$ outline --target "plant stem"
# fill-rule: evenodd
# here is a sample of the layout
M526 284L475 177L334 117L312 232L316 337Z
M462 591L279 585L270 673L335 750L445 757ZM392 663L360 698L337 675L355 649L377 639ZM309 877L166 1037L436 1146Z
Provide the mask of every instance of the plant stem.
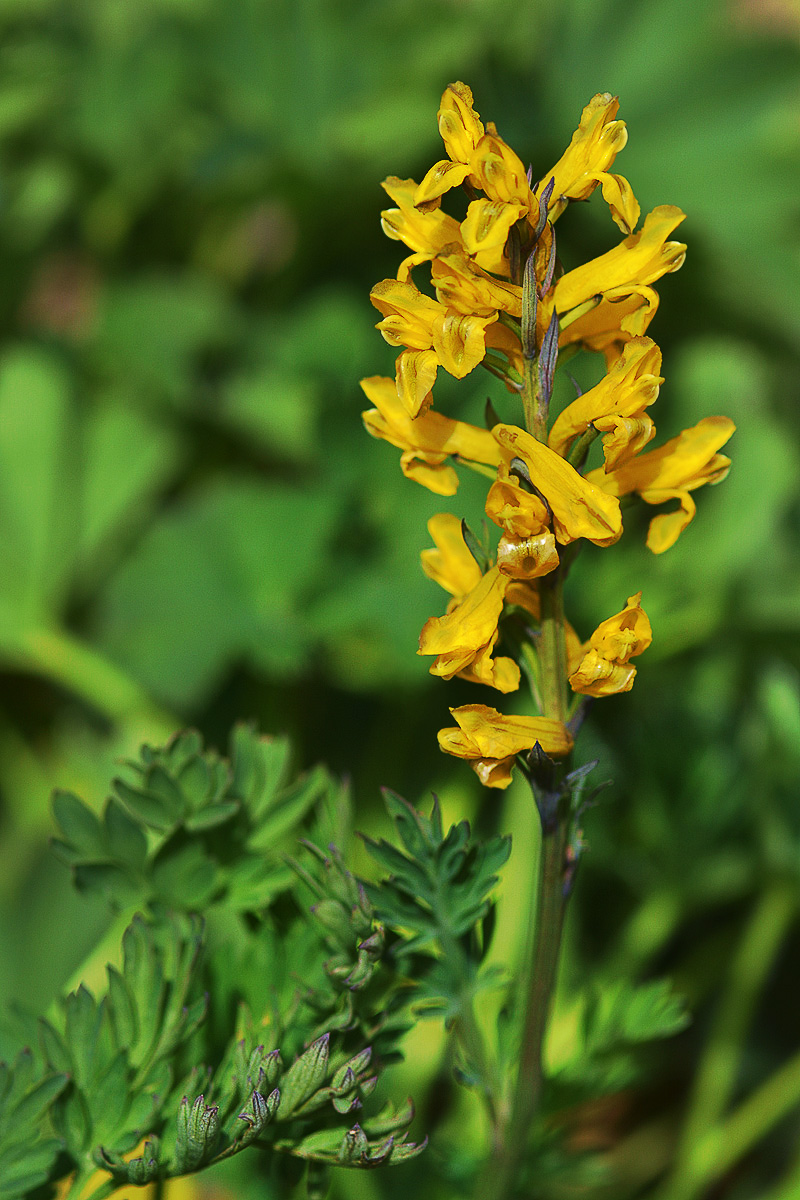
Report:
M442 931L440 938L441 949L447 960L453 966L458 966L461 983L461 1001L459 1011L453 1023L452 1030L462 1049L467 1066L475 1071L478 1077L492 1132L493 1147L496 1152L500 1144L499 1100L501 1092L501 1084L496 1062L492 1061L487 1051L483 1034L475 1015L472 986L468 964L462 947L455 935Z
M540 1100L543 1078L543 1046L552 995L556 980L565 907L564 896L564 860L568 830L567 821L561 820L550 830L543 830L537 906L537 937L533 952L518 1074L508 1130L508 1139L520 1158L524 1150L528 1133Z
M524 1012L518 1071L507 1116L502 1129L502 1140L480 1193L482 1200L504 1200L513 1193L541 1097L543 1082L543 1046L557 973L566 901L564 888L567 843L569 839L571 818L568 800L552 818L542 820L542 837L538 867L538 879L531 922L533 941L521 996ZM542 608L539 650L543 709L545 716L564 721L566 708L566 663L561 572L555 571L540 582Z
M166 735L174 730L176 722L156 706L141 686L120 668L91 647L65 631L55 628L38 628L24 631L6 651L7 656L17 665L66 687L114 723L141 721Z
M551 798L557 808L553 811L545 801L540 806L542 836L537 871L537 886L533 888L531 920L532 941L519 995L523 1011L522 1036L517 1074L507 1110L503 1114L495 1156L487 1168L478 1193L482 1200L506 1200L516 1189L543 1089L543 1046L557 974L565 909L566 852L570 836L571 814L569 797ZM538 581L541 605L540 632L537 648L539 664L538 679L543 716L565 723L567 710L567 663L562 593L565 570L560 568ZM546 444L548 399L542 390L537 339L538 297L534 254L529 254L522 273L522 311L520 329L524 364L522 400L526 428L537 440Z
M722 1171L719 1158L723 1154L726 1166L728 1157L719 1135L725 1112L736 1084L744 1043L756 1003L796 909L797 902L794 886L778 880L763 892L746 926L733 961L706 1050L700 1065L676 1157L676 1168L661 1193L663 1200L691 1200L702 1193L709 1182ZM742 1121L740 1114L753 1110L752 1095L723 1127L737 1127ZM759 1090L768 1089L769 1082Z

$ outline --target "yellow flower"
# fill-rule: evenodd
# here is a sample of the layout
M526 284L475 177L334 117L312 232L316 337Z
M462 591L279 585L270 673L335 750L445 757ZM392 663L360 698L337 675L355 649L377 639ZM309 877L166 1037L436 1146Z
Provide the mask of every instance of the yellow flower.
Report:
M479 264L498 273L505 273L503 250L510 228L523 215L535 224L538 217L538 203L532 193L525 168L518 156L499 136L493 124L484 127L475 111L471 90L462 83L449 84L443 95L439 111L439 126L448 158L435 163L422 180L413 199L418 209L429 210L440 203L442 194L466 181L485 192L485 198L479 198L471 203L461 229L464 244L470 254L486 257Z
M583 477L564 459L547 446L537 441L527 432L514 426L499 424L491 431L502 447L506 462L515 457L521 458L527 467L532 483L547 502L552 512L555 537L563 546L581 537L601 546L608 546L617 541L622 531L621 513L618 502L610 504L611 494Z
M685 219L685 214L674 205L657 206L645 219L642 230L628 237L611 250L563 275L556 285L555 294L556 309L561 315L599 295L616 299L633 293L640 287L650 285L665 274L678 270L685 260L686 244L666 240L671 232Z
M585 306L585 312L578 309L568 315L568 324L563 321L559 337L559 348L578 343L590 350L604 352L608 370L621 354L627 340L645 333L658 308L659 298L655 290L650 286L626 285L620 288L608 290L597 303L590 303Z
M486 787L505 788L511 783L511 773L516 755L532 748L537 742L547 754L558 757L566 756L573 747L573 740L565 726L556 720L542 717L505 716L489 706L474 704L450 709L459 727L442 729L438 736L440 747L445 752L468 761Z
M588 649L568 680L575 692L596 697L604 697L630 690L637 670L628 661L648 648L653 638L649 619L641 607L641 591L628 599L625 609L620 613L602 622L591 636Z
M398 357L396 367L397 392L410 416L414 417L430 405L431 393L439 364L455 378L463 378L481 362L485 353L485 327L496 319L496 312L483 316L458 312L421 293L411 282L387 279L374 286L370 294L371 303L384 315L377 327L390 345L407 347Z
M562 456L566 455L572 441L592 425L605 434L603 440L606 470L613 469L634 456L651 440L655 433L654 423L644 410L656 400L663 379L660 375L661 351L651 339L642 337L628 341L622 354L599 384L582 395L563 410L552 426L548 440L549 446Z
M451 603L444 617L429 619L423 627L419 640L419 655L436 655L430 673L448 679L457 674L472 681L486 683L503 692L515 691L519 686L520 674L518 666L509 658L492 659L492 652L498 638L498 626L508 580L493 566L467 594Z
M415 194L415 204L419 206L431 203L452 188L458 186L470 177L470 165L474 151L484 132L484 127L474 109L473 95L470 88L460 81L448 85L442 97L438 114L438 126L449 159L438 161L426 175ZM476 177L471 179L474 186L480 186Z
M594 96L583 110L579 126L573 135L568 148L550 172L544 175L535 192L540 195L550 180L554 178L554 186L548 209L550 220L555 221L570 200L587 200L599 183L613 218L623 233L630 234L637 223L640 210L627 180L620 176L608 174L608 169L628 141L625 122L615 119L620 101L609 93L601 93Z
M522 287L505 280L496 279L478 266L455 247L449 247L446 253L439 253L431 264L431 279L440 302L457 312L490 317L494 321L499 310L516 317L520 317L522 309Z
M436 547L424 549L420 554L422 567L425 574L458 599L460 599L477 586L481 578L481 570L464 542L461 520L453 514L443 513L432 516L426 524Z
M585 479L618 497L637 492L646 503L656 505L676 498L680 506L673 511L655 516L650 522L646 546L657 555L671 547L696 514L696 507L690 493L703 485L720 482L727 475L731 459L717 452L728 440L735 430L735 425L729 418L717 416L705 418L659 448L642 454L607 474L601 468L588 473Z
M485 510L490 519L505 531L498 546L497 563L503 573L517 579L530 579L549 573L559 565L559 559L552 530L548 528L550 515L544 502L537 496L526 490L511 473L506 463L501 463L498 469L498 476L488 493Z
M458 475L445 461L449 455L469 461L497 466L501 458L500 449L490 432L430 410L412 419L398 397L394 380L388 377L374 376L361 380L361 387L367 397L376 407L361 413L366 429L374 437L386 440L402 451L400 463L403 474L440 495L454 495L458 487Z
M432 257L448 245L460 241L459 222L438 208L423 212L414 207L413 201L418 185L413 179L401 179L390 175L381 185L398 207L381 211L381 223L384 233L392 239L402 241L416 254L423 254Z

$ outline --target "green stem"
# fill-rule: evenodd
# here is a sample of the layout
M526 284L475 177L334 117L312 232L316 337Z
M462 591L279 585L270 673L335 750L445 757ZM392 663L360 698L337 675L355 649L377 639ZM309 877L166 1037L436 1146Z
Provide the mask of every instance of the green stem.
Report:
M500 1124L499 1109L501 1086L497 1064L490 1061L483 1034L475 1015L471 981L467 960L461 945L456 937L443 931L439 939L443 955L451 966L459 966L461 1001L458 1014L453 1023L453 1032L463 1051L467 1065L475 1071L480 1081L481 1091L491 1126L493 1145L496 1151L500 1143Z
M533 954L518 1073L508 1130L508 1141L515 1147L517 1159L522 1157L530 1128L538 1107L543 1084L543 1046L552 995L556 980L565 906L564 897L564 862L568 830L568 823L562 819L552 830L543 830L541 850L541 865L537 898L537 936Z
M524 1011L519 1066L510 1105L503 1125L501 1144L485 1176L480 1194L483 1200L504 1200L513 1193L526 1154L529 1137L539 1106L543 1084L543 1046L557 974L565 909L565 859L570 831L569 807L564 804L553 820L542 824L542 838L538 867L538 881L530 926L534 933L521 995ZM541 667L541 684L544 715L564 722L566 710L566 661L561 572L556 571L540 581L541 631L538 651Z
M541 679L543 710L545 716L562 722L566 722L567 700L567 662L562 593L563 585L561 569L557 570L542 578L539 589L541 612L539 654L541 662Z
M686 1197L699 1195L713 1180L720 1177L745 1155L781 1120L800 1104L800 1053L798 1053L748 1096L727 1120L708 1132L697 1145L694 1189Z
M174 731L177 723L154 704L143 688L120 668L88 645L65 631L55 628L36 628L23 631L10 646L3 648L6 658L20 668L40 675L67 688L113 722L123 722L133 717L142 718L166 734Z
M796 909L796 897L792 887L781 881L765 890L749 919L730 969L730 976L722 996L712 1032L697 1075L677 1154L674 1173L663 1190L663 1200L691 1200L702 1193L707 1183L724 1168L712 1165L725 1150L719 1143L719 1130L737 1081L744 1044L758 999Z

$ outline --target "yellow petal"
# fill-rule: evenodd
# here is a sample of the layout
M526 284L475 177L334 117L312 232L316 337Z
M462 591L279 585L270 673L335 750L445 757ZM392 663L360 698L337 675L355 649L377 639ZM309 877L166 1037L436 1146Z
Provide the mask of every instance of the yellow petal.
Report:
M590 196L597 184L599 174L606 172L628 139L624 122L615 119L619 104L619 99L608 93L601 93L594 96L584 108L578 128L573 135L568 148L552 169L544 175L536 190L539 196L552 177L555 182L549 206L550 219L555 220L560 215L569 199L584 200Z
M411 282L403 282L392 278L380 282L373 287L370 293L370 301L385 317L377 326L389 344L406 346L411 349L430 349L432 344L431 331L433 323L441 318L441 307L438 302L420 292Z
M441 513L430 518L426 526L435 544L435 549L426 549L421 552L421 560L424 573L457 598L461 598L475 588L482 578L480 568L464 542L461 519L451 513Z
M507 464L503 463L498 470L498 478L492 485L487 496L485 508L487 516L504 530L506 534L519 539L540 535L549 522L549 515L546 507L542 500L522 487L514 476L509 473Z
M455 378L463 378L481 362L485 354L485 341L484 332L487 324L494 320L494 314L488 317L466 315L448 309L432 327L433 345L440 363Z
M467 210L467 215L460 228L461 238L467 252L472 255L489 252L503 252L511 227L528 211L525 205L481 198L471 202Z
M413 283L411 276L413 268L423 263L431 261L434 255L432 251L421 251L405 257L401 262L398 268L396 277L399 282L406 283Z
M453 162L468 163L477 144L484 133L484 127L475 109L472 91L468 86L459 81L448 85L442 97L438 114L438 126L448 155Z
M433 350L424 350L418 351L406 350L399 355L396 361L396 383L398 395L410 417L415 417L422 411L428 408L431 402L431 392L436 379L438 364L437 356Z
M440 302L462 314L496 317L498 309L517 317L521 315L522 286L494 278L461 253L451 249L448 253L438 254L431 267L431 277Z
M649 619L641 606L641 592L629 597L623 611L602 622L591 636L588 650L577 667L570 676L570 685L575 692L600 697L630 690L636 673L635 668L629 666L629 660L645 651L653 641Z
M488 706L475 704L450 709L458 727L440 730L438 738L442 751L468 760L487 786L506 787L510 781L510 772L515 755L532 748L537 742L547 754L560 757L569 753L574 742L564 724L544 717L506 716Z
M558 541L565 545L582 536L600 546L610 545L618 539L622 531L622 523L619 505L607 492L587 481L567 462L547 446L536 441L529 433L514 426L498 425L492 431L508 458L518 456L526 463L533 484L548 502L553 514L554 531Z
M436 254L445 246L460 240L459 222L439 208L426 212L421 212L414 207L414 199L418 186L414 180L389 176L381 185L399 207L381 211L381 222L384 233L391 238L402 241L414 252Z
M478 584L460 601L453 605L443 617L431 617L422 628L419 641L419 654L437 656L430 673L450 678L470 665L476 657L496 635L507 581L495 566L482 576Z
M630 664L619 664L606 660L594 650L589 650L583 658L579 666L570 677L569 682L574 692L600 698L629 691L632 687L637 671L636 667Z
M730 467L730 458L717 452L728 440L735 430L735 425L728 417L707 417L658 448L639 455L612 471L605 472L601 469L589 472L586 478L618 496L637 492L646 503L656 505L675 498L680 502L677 510L654 517L648 530L647 545L655 553L662 553L672 546L695 515L695 505L689 493L702 486L719 482L726 476Z
M648 648L652 641L652 632L649 620L641 605L642 592L638 592L627 600L625 608L619 613L607 619L600 624L590 638L590 645L605 657L620 662L627 662L630 658L638 655Z
M718 416L705 418L655 450L643 453L617 470L604 474L600 469L591 472L585 477L619 497L636 491L642 494L686 489L692 490L706 483L719 481L730 466L730 460L716 451L729 440L735 430L734 422L727 417Z
M487 132L476 145L472 161L473 170L479 181L479 185L489 199L521 206L525 212L538 214L538 205L534 200L527 178L526 170L516 153L495 132Z
M696 504L688 490L648 490L641 495L649 504L660 504L676 498L679 502L679 507L669 512L656 515L649 524L646 545L655 554L663 553L672 546L696 514Z
M604 173L596 176L601 185L603 198L608 205L613 219L623 234L630 235L635 228L640 216L640 206L633 193L630 183L623 176Z
M497 467L501 456L498 444L488 431L447 417L431 409L412 419L397 395L395 379L375 375L361 381L362 390L376 407L361 413L366 429L372 436L388 441L402 451L401 466L403 473L439 495L453 495L457 489L458 479L452 468L443 464L449 455Z
M600 383L579 397L564 409L553 424L548 440L549 446L563 457L573 440L583 434L591 424L602 430L613 431L615 452L618 456L622 451L620 444L621 436L616 433L620 418L638 416L644 413L644 409L656 400L663 379L660 375L661 351L650 338L634 338L627 343L621 356ZM649 436L653 436L654 426Z
M400 463L402 472L406 478L418 483L437 495L448 496L455 495L458 489L459 480L456 471L437 457L420 451L406 451L401 456ZM372 431L367 424L368 432Z
M497 557L497 565L502 573L516 579L523 580L542 576L555 570L560 563L553 533L549 530L545 530L540 533L526 538L519 538L504 536L498 544Z
M603 444L606 471L615 469L639 454L655 435L655 426L649 415L623 417L613 414L596 420L595 424L598 429L605 432Z
M448 191L464 182L470 172L469 165L444 159L434 164L426 174L417 189L414 198L415 205L419 207L429 207Z
M496 633L491 640L473 659L469 666L458 673L458 678L492 687L505 694L518 690L521 676L520 669L514 661L507 657L492 658L493 652L498 637Z
M565 274L557 283L555 292L557 312L563 313L608 290L633 285L649 285L667 273L677 271L684 261L686 248L684 243L666 240L671 232L685 219L685 215L677 206L658 206L648 215L640 232L628 237L613 249Z
M559 347L581 342L589 350L600 351L612 356L611 366L625 342L634 336L639 336L645 333L658 307L659 298L653 287L629 285L618 289L611 289L605 293L600 301L577 318L564 325L559 336Z

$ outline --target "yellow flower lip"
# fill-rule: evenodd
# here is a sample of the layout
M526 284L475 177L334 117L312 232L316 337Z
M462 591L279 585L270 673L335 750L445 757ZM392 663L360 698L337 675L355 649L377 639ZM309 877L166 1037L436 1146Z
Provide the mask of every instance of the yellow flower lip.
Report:
M452 603L443 617L432 617L424 625L419 638L419 654L436 656L429 672L447 679L463 673L475 681L486 683L504 692L517 690L520 678L519 667L510 659L492 659L492 652L498 636L498 627L508 580L495 565L488 571L467 594Z
M375 407L361 413L366 429L374 437L388 441L401 450L401 469L405 475L440 495L454 495L458 487L458 477L453 467L445 463L448 456L496 467L501 459L500 448L490 432L430 410L412 418L398 396L395 380L380 375L361 379L362 390Z
M439 365L456 378L463 378L481 362L485 353L485 328L498 316L494 310L487 316L461 313L448 307L419 291L411 282L387 278L375 285L370 292L371 301L384 318L376 325L389 345L406 347L398 359L396 380L398 394L410 416L415 417L430 404L431 391Z
M573 691L595 697L604 697L630 690L636 674L636 668L628 664L631 658L644 652L652 643L652 632L649 619L641 606L642 593L638 592L627 600L626 607L619 613L601 623L590 638L589 647L569 679Z
M600 383L580 396L560 413L550 430L548 445L560 455L565 455L573 439L581 435L592 425L604 435L606 470L617 466L640 451L655 434L655 426L644 410L656 400L663 379L660 375L661 351L650 338L638 337L630 340L625 346L621 355Z
M622 531L621 511L617 500L583 477L562 457L518 427L499 424L492 431L507 459L517 456L525 462L534 485L547 501L552 511L554 532L558 541L567 544L582 537L600 546L607 546L618 540Z
M603 295L614 289L621 297L627 288L633 290L650 285L666 274L678 270L685 260L686 244L667 240L668 236L685 218L685 214L677 206L665 205L656 207L648 214L640 231L627 237L619 244L604 254L566 273L557 283L555 293L556 308L559 313L565 313L598 295Z
M474 704L449 709L458 726L442 729L438 736L440 747L445 752L468 761L485 786L504 789L509 785L516 755L533 748L537 742L548 755L562 758L572 750L573 738L563 723L550 718L521 716L505 716L490 706Z
M678 510L657 515L651 520L646 545L654 553L660 554L671 547L694 517L696 508L690 493L703 485L720 482L727 474L732 461L717 451L729 440L736 428L733 421L723 415L705 418L655 450L645 452L607 473L600 469L588 473L586 479L616 496L636 493L648 504L657 505L673 499L679 500Z

